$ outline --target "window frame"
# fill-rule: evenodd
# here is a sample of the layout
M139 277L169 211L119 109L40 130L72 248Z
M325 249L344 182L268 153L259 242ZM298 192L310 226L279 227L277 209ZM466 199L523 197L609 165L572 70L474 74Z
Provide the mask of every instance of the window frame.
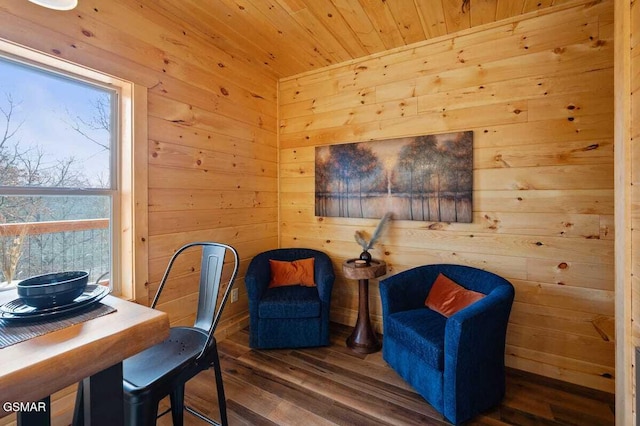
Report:
M92 195L95 191L104 196L108 190L112 192L112 209L110 223L112 245L111 252L111 282L113 295L148 304L148 251L147 247L148 233L148 186L147 141L147 89L139 85L14 43L0 38L0 55L12 60L53 72L73 80L77 80L115 90L119 113L115 120L117 136L112 148L117 152L111 156L116 165L112 165L111 188L99 191L82 190L83 195ZM77 195L77 191L54 188L20 188L19 193L31 192L65 194ZM135 139L144 142L135 144Z

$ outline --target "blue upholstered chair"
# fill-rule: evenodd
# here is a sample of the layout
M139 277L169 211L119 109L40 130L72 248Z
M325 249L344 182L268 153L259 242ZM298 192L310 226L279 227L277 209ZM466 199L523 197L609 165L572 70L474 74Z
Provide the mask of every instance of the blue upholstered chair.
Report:
M335 277L331 261L325 253L313 249L293 248L285 248L263 252L252 259L245 276L245 281L248 295L250 318L250 347L262 349L308 347L329 345L329 318L331 294ZM291 286L268 288L270 277L270 267L269 260L291 261L314 257L314 279L317 287Z
M504 361L506 330L514 296L514 288L507 280L487 271L460 265L437 264L417 267L394 275L379 282L383 313L383 358L395 371L448 420L456 425L499 403L503 398L505 390L505 370ZM465 288L485 294L485 297L452 315L448 318L426 307L424 302L439 272L443 274Z

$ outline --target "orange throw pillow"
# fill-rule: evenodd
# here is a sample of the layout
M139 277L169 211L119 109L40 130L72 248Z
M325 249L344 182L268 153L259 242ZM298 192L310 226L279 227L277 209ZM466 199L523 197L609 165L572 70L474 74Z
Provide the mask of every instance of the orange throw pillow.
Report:
M269 259L271 274L271 279L268 288L284 286L299 285L310 287L316 286L314 279L314 258L309 258L292 261L293 262L275 260Z
M447 318L471 304L486 296L481 293L466 289L441 273L440 273L436 279L425 301L425 305L429 308L438 312Z

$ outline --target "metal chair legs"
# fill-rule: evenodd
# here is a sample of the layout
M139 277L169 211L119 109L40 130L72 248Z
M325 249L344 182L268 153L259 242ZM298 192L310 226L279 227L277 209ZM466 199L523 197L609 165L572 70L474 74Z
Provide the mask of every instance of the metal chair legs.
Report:
M216 350L212 352L213 357L211 365L213 367L215 376L219 409L220 417L220 423L218 423L192 408L184 405L184 409L202 420L214 426L228 426L228 423L226 407L226 400L219 357L216 347Z
M183 426L184 397L184 385L175 387L170 395L171 408L171 412L172 416L173 426Z

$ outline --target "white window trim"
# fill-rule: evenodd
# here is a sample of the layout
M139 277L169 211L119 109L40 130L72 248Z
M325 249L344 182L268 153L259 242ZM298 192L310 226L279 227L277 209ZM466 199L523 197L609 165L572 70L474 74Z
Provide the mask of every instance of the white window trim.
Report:
M119 121L120 143L117 149L117 177L119 189L113 198L112 225L114 245L112 249L112 269L111 273L113 294L148 305L148 177L147 144L148 135L147 122L147 89L142 86L117 78L5 40L0 38L0 53L77 76L81 79L92 80L118 89L120 108Z

